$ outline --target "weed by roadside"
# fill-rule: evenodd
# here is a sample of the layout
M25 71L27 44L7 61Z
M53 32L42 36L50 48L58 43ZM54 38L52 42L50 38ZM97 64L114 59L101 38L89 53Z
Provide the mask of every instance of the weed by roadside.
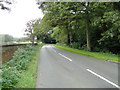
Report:
M32 60L29 64L27 70L21 73L21 78L18 83L17 83L15 87L18 88L35 88L36 83L37 71L38 59L39 61L38 57L39 59L39 52L40 48L41 47L37 48L36 53L35 51L33 58L32 56Z
M37 51L39 47L43 46L45 44L41 44L41 45L36 46L26 45L28 46L24 49L20 48L14 53L13 59L8 62L2 67L2 72L1 70L2 74L2 88L15 88L15 86L19 81L22 77L21 73L22 73L27 70L30 63L31 61L32 63L33 57L36 53L36 51Z

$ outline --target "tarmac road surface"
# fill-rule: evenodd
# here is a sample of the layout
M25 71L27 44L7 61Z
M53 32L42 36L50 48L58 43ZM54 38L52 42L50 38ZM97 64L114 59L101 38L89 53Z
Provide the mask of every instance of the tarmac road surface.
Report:
M80 55L63 50L57 48L50 44L51 45L46 45L41 48L39 59L37 74L36 88L119 88L118 83L118 64L109 62L102 60L97 60L93 58L85 56Z

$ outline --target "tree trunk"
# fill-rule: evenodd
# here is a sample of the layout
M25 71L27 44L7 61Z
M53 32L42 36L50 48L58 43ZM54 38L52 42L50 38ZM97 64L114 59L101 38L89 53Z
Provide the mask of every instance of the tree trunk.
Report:
M90 38L90 32L89 19L89 14L87 8L86 10L86 32L87 44L87 48L90 52L91 51L91 47Z
M91 51L91 47L90 40L90 33L89 28L89 24L87 23L86 35L87 39L87 48L90 52Z
M34 36L32 36L32 45L34 45Z
M67 43L69 46L70 42L70 35L68 30L68 34L67 38L68 37Z
M68 24L66 24L67 34L67 45L70 45L70 35L69 31Z
M70 44L73 42L73 38L72 31L69 32Z

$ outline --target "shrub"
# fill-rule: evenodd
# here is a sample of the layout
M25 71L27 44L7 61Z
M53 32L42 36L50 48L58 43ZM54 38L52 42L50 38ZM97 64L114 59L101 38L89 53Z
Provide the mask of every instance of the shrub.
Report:
M5 68L13 67L15 63L15 61L13 60L11 60L4 65L6 66L3 66L3 70Z
M15 52L13 57L12 60L11 60L4 65L2 71L2 88L14 88L15 86L19 81L21 72L27 69L28 66L30 61L32 60L32 56L35 54L35 50L36 51L38 46L35 46L27 45L25 49L20 48L16 51Z
M29 62L29 60L27 60L23 58L24 59L22 59L15 63L15 68L16 66L17 70L26 70L28 66Z
M100 48L96 46L96 47L93 48L94 53L95 52L99 52L100 50Z
M81 49L83 50L87 50L87 45L86 44L82 46Z
M76 42L75 42L70 45L72 48L79 49L80 45L80 43Z
M19 81L20 77L20 71L19 71L14 67L8 67L10 68L5 68L2 73L2 88L14 88L14 85Z
M0 69L0 90L1 90L2 82L2 78L1 77L2 77L1 73L2 75L2 70Z

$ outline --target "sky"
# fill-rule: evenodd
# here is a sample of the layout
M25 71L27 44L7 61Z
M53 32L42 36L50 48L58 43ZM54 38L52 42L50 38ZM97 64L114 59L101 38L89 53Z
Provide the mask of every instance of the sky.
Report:
M13 36L14 37L20 38L21 37L25 37L24 32L25 34L26 23L31 20L39 18L42 18L43 16L43 14L41 10L39 8L38 10L38 5L37 5L35 0L15 0L16 2L12 5L10 5L11 9L10 13L9 11L0 10L0 34L8 34Z

